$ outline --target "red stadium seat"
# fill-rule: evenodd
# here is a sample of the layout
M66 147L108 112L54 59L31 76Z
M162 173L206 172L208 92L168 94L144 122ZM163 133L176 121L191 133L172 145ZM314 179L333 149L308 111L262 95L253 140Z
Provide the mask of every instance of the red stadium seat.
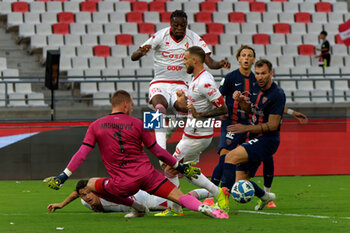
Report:
M212 13L210 12L199 12L195 14L195 18L196 20L194 21L198 22L207 23L211 23L212 21Z
M205 34L201 36L203 37L202 38L206 43L207 44L214 46L218 44L219 44L218 36L219 37L217 34Z
M173 12L160 12L160 22L165 23L170 22L170 17L172 13Z
M273 2L283 2L281 3L286 2L289 0L270 0Z
M119 0L122 1L135 2L138 0Z
M126 21L129 22L138 23L142 23L143 21L143 12L128 12L126 15Z
M270 44L270 39L268 34L254 34L253 37L253 43L256 44L266 45Z
M86 1L95 2L99 2L103 0L84 0ZM61 1L62 0L60 0L60 1Z
M165 3L163 2L157 1L159 2L150 2L149 5L149 11L164 12L165 10Z
M169 0L153 0L156 2L167 2L171 0Z
M217 11L217 9L216 2L201 2L200 5L200 11L203 12L213 12Z
M238 1L247 2L255 2L255 0L240 0Z
M307 44L302 44L304 45L299 45L298 47L298 51L299 55L310 56L314 56L315 54L315 49L313 45Z
M295 22L298 23L311 23L311 14L306 12L299 12L295 14Z
M266 4L263 2L250 2L250 11L253 12L262 12L260 13L266 12Z
M54 34L58 34L65 35L70 33L69 27L69 23L57 23L52 25L52 30Z
M117 35L116 36L116 44L121 45L127 45L125 46L133 45L133 38L131 34L119 34Z
M135 12L143 12L148 11L148 6L147 2L141 1L137 1L139 2L133 2L131 3L132 7L132 11Z
M229 13L229 22L234 23L244 23L246 22L245 15L243 12L233 12Z
M207 30L208 34L220 34L224 33L224 25L220 23L211 23L207 24Z
M70 12L61 12L59 13L58 14L58 22L63 23L74 23L75 21L74 17L74 13Z
M154 24L150 23L139 23L138 25L138 29L139 33L146 34L151 34L155 33L155 28Z
M97 10L97 3L95 2L81 2L80 5L80 9L81 11L90 12L96 12Z
M341 38L339 34L337 34L335 38L335 43L338 44L344 44L344 42Z
M206 2L213 2L218 3L216 2L221 2L223 0L206 0Z
M317 3L316 4L316 12L323 12L327 13L332 12L332 7L331 3L327 2L319 2Z
M110 47L105 45L98 45L93 47L93 52L94 56L103 57L109 57L111 56Z
M287 23L277 23L275 24L274 25L274 33L289 34L290 34L290 25Z
M212 21L212 13L210 12L198 12L197 14L196 12L195 19L196 17L196 22L209 23L213 22Z
M24 13L29 11L29 7L27 2L13 2L12 5L12 10L13 12L17 12Z

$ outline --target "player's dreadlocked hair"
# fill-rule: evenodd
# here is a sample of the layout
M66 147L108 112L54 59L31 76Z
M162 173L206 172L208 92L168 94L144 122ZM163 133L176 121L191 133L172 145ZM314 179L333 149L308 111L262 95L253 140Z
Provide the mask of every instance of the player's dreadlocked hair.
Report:
M254 55L254 59L256 56L256 54L254 48L250 46L242 44L240 48L237 50L236 55L236 57L237 61L239 57L242 51L242 50L247 49L253 50L252 51Z
M85 188L87 186L88 182L88 180L79 180L77 184L76 185L75 191L78 192L79 195L79 190Z
M173 12L172 13L170 17L170 21L171 20L176 17L178 17L185 18L187 22L187 14L182 10L176 10Z

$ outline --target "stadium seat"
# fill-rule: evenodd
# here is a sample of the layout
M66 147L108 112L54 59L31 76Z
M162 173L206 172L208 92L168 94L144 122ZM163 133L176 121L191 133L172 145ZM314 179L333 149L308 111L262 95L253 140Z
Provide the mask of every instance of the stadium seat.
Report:
M103 57L109 57L111 56L110 47L106 45L98 45L93 47L93 54L94 56Z
M63 11L66 12L71 12L76 13L80 12L80 2L74 1L65 1L67 2L63 2Z
M265 23L277 23L278 21L278 13L273 13L266 12L262 13L262 21Z
M124 1L115 1L114 3L115 9L119 12L130 12L131 10L131 6L130 2Z
M163 23L169 23L170 21L170 17L172 13L173 12L161 12L160 15L160 22Z
M199 12L195 14L195 20L196 22L211 23L212 21L212 13L210 12Z
M107 68L111 68L116 69L116 68L121 69L123 68L123 64L122 59L121 57L107 57L106 60L106 66Z
M47 107L47 104L45 104L44 99L44 95L43 93L39 93L35 92L36 93L30 93L27 95L28 105L28 106L43 107Z
M142 23L143 21L143 13L141 12L128 12L126 15L126 22Z
M228 14L225 12L213 12L212 16L213 18L213 22L219 23L228 24Z
M215 48L214 53L215 51L214 55L222 56L223 57L228 57L232 56L231 46L230 45L222 44L218 44L220 45L216 45Z
M263 2L250 2L250 11L253 12L262 12L260 13L266 12L266 4Z
M89 76L100 76L101 74L101 70L106 68L105 61L105 57L101 56L94 56L96 57L91 57L88 59L89 63L89 69L85 71L85 75L89 74ZM96 79L99 80L100 80L100 78Z
M166 10L170 12L172 12L176 10L182 10L182 3L180 2L171 1L167 1L166 4Z
M138 32L144 34L151 34L155 33L155 28L154 24L150 23L139 23L138 26Z
M28 13L24 13L24 23L27 24L39 24L40 22L40 13L38 13L26 12Z
M301 90L296 90L293 92L294 96L294 102L299 103L310 103L311 99L310 101L310 93L309 91Z
M309 23L311 24L307 24L307 32L310 34L314 34L318 35L323 29L323 25L320 23ZM327 32L329 33L328 30Z
M333 8L333 12L337 14L344 13L349 14L348 10L348 6L347 2L342 2L338 1L332 4Z
M58 18L58 22L61 23L74 23L75 21L74 17L74 13L70 12L60 12L60 14L59 12L57 16Z
M317 66L307 67L308 78L324 78L323 69L322 67Z
M277 58L278 60L278 66L283 67L288 67L293 68L294 66L294 60L292 56L281 56Z
M314 85L313 81L309 80L305 80L305 79L303 80L299 80L297 81L298 85L298 90L300 90L309 91L314 90Z
M203 12L212 12L210 13L217 11L217 6L216 2L208 2L204 1L206 2L201 2L200 5L200 11Z
M287 1L283 3L283 12L286 13L294 13L299 12L299 6L297 2L291 1Z
M99 44L103 45L114 46L115 44L115 34L103 34L98 36L99 40Z
M74 69L78 69L78 70L80 69L85 70L83 69L88 69L88 58L86 57L74 57L70 60L72 60L72 68Z
M280 45L270 44L268 45L266 45L266 54L270 55L271 56L281 56L282 54L281 50L281 46Z
M346 56L350 55L348 53L348 48L343 44L334 44L336 45L332 45L331 50L332 48L332 54L342 56Z
M64 37L65 45L78 46L82 45L81 44L81 42L80 35L74 34L66 34Z
M115 88L115 83L113 82L99 82L98 84L98 88L99 92L110 93L114 93L116 91Z
M151 23L155 24L160 22L160 16L159 12L144 12L143 14L144 22L149 23Z
M290 33L290 25L287 23L278 23L274 24L274 31L275 33L288 34Z
M75 21L78 23L83 23L85 24L93 22L91 20L91 13L89 12L77 12L79 13L75 13Z
M141 1L137 1L139 2L132 2L131 4L132 8L132 12L143 12L148 11L148 6L147 2Z
M258 27L258 33L274 34L272 33L274 33L273 26L271 23L262 23L257 25Z
M52 26L51 24L47 24L41 23L43 24L37 24L36 27L36 33L39 35L51 35L52 33Z
M328 22L331 23L343 23L344 21L344 15L340 13L335 12L331 12L329 13L328 14Z
M252 37L252 35L240 34L239 33L236 37L236 42L238 45L243 44L253 44Z
M257 31L256 24L254 23L243 23L245 24L241 24L241 30L243 34L249 34L251 35L257 33Z
M7 96L9 97L9 102L8 106L15 107L23 107L28 105L25 102L25 94L21 93L11 93Z
M56 23L58 24L53 24L52 27L52 32L55 34L59 34L63 35L71 33L69 31L69 24L67 23Z
M116 23L108 23L103 25L104 29L104 34L111 35L113 35L120 34L121 30L120 32L120 24Z
M155 2L149 2L149 11L164 12L165 10L165 2L157 1L153 1Z
M57 47L64 46L64 36L60 34L52 34L47 36L48 46Z
M16 89L14 89L16 93L23 93L25 94L32 93L32 91L31 84L29 83L15 83L14 86L15 84L14 88Z
M303 43L304 44L310 44L315 46L319 46L320 43L319 42L318 34L304 34L306 35L302 35Z
M302 23L294 23L292 24L291 25L291 33L294 34L304 34L302 35L306 34L306 24Z
M311 14L307 12L299 12L295 14L295 22L298 23L310 23L311 21Z
M324 30L328 32L328 34L337 34L338 32L338 28L339 24L335 23L328 23L324 25L322 26L324 26Z
M12 12L7 15L7 29L9 29L13 27L15 27L19 25L23 24L23 13L19 12Z
M109 23L109 17L107 12L93 12L92 15L92 21L95 23Z
M234 23L244 23L246 22L245 15L243 12L233 12L229 13L229 22Z
M99 1L101 2L98 2L98 11L101 12L115 12L114 6L114 2L103 1ZM118 10L119 12L119 9Z
M219 44L218 35L216 34L205 34L201 36L203 37L202 38L206 43L206 44L214 46L218 44Z
M313 2L307 1L303 1L305 2L301 2L299 5L299 12L303 12L314 13L315 11L315 4Z
M149 35L147 34L137 34L133 36L133 42L136 46L140 46L142 44L147 40L149 39Z
M93 97L92 102L93 102L93 106L108 106L112 103L110 103L110 98L109 93L99 92L95 92L97 93L93 93Z
M128 46L133 45L133 39L131 34L118 34L120 35L116 35L116 44Z
M302 44L302 38L300 34L289 34L287 35L286 36L286 40L287 44L295 45L299 45Z
M302 44L304 45L299 45L298 48L299 55L308 56L314 56L315 54L315 50L314 45L308 44Z
M24 38L29 37L35 34L35 25L33 24L23 24L19 25L18 33L18 37L20 38Z
M33 2L29 2L29 8L31 13L42 13L46 11L45 8L45 4L44 2L34 1Z
M271 34L270 37L270 43L273 44L281 45L285 45L286 43L285 35L283 34Z
M93 13L91 12L96 12L97 10L97 3L95 2L88 1L84 2L81 2L80 5L80 10L83 11L89 12Z
M187 1L183 3L183 8L186 13L187 11L187 15L192 14L198 12L200 12L199 6L198 2L188 1Z
M321 90L315 90L311 91L311 99L312 103L328 103L329 101L327 95L328 95L327 91Z
M220 34L224 33L224 25L220 23L211 23L207 24L207 32L210 34Z
M61 56L66 57L70 57L68 58L75 57L76 55L75 46L67 45L63 46L61 46L59 50L60 50L60 52Z
M344 44L343 40L341 39L339 34L337 34L335 38L336 45L337 44Z
M320 90L331 91L332 90L331 86L331 82L328 80L315 80L315 88L316 90Z
M87 34L99 35L103 34L103 24L93 23L91 23L86 25L87 30Z
M125 15L123 12L113 12L109 13L109 15L110 23L124 23L126 22Z
M322 24L326 24L328 23L327 14L328 13L319 12L315 12L317 13L313 13L312 16L312 22L315 23Z
M349 90L348 80L334 80L334 89L337 90L341 90L345 91Z
M207 27L205 23L192 23L190 24L189 25L189 29L195 32L199 35L206 34L207 32Z
M285 90L294 91L298 88L296 88L296 83L295 81L283 80L278 83L280 83L280 87L284 89Z
M26 2L22 2L18 1L20 2L13 2L12 5L12 12L17 12L22 13L29 12L29 4Z
M81 45L83 46L79 46L76 48L77 52L77 56L80 57L92 57L93 55L93 53L92 46L88 45Z
M246 14L246 21L249 23L255 23L257 24L262 22L261 16L262 17L260 12L249 12L247 13Z
M332 7L331 3L327 2L318 2L315 4L316 10L316 12L323 12L327 13L332 12Z
M220 1L218 2L217 3L217 12L220 12L228 14L228 13L233 12L233 5L231 1Z
M269 35L267 34L256 34L254 35L253 36L253 42L254 44L258 44L265 45L270 44Z
M121 33L125 33L134 35L138 33L138 27L137 23L124 23L120 25L121 31Z
M240 34L240 24L238 23L228 23L224 25L225 30L225 34L233 34L235 35Z
M234 8L235 12L242 12L246 13L250 12L250 9L249 2L234 2Z
M282 11L282 3L280 2L268 2L267 5L267 12L270 13L281 13Z
M56 13L56 14L63 11L62 7L62 3L57 1L49 1L47 2L46 3L46 12Z
M97 83L95 82L81 82L80 85L80 94L85 95L96 93L98 92L97 87Z

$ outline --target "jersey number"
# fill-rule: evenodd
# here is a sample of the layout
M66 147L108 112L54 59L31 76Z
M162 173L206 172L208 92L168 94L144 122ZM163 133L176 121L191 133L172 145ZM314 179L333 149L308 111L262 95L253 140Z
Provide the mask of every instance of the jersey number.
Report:
M115 132L113 136L116 137L118 137L118 139L120 147L122 153L126 152L125 151L123 144L122 137L121 138L121 133L122 132L118 131L116 132Z
M251 145L254 143L258 142L258 139L253 139L247 142Z

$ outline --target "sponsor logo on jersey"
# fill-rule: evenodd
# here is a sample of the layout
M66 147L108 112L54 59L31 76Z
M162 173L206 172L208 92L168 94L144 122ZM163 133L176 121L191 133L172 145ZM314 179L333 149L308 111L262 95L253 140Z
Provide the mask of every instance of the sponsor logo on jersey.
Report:
M184 57L184 53L179 54L175 54L167 52L168 51L163 51L162 54L162 56L166 58L177 59L183 59Z
M165 46L170 46L170 43L169 42L165 42Z
M211 87L211 84L209 83L207 83L203 85L205 86L203 87L207 88Z

